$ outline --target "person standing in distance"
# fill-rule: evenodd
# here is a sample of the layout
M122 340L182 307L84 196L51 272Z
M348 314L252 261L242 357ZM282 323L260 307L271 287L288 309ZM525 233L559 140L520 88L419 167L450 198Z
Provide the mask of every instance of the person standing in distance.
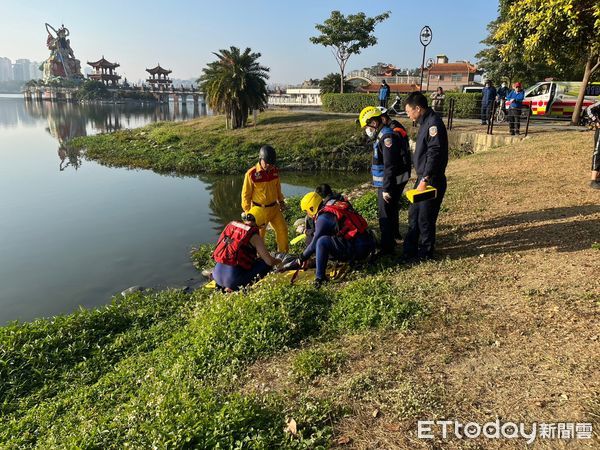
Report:
M490 122L493 111L493 103L497 96L497 92L491 80L487 80L484 88L482 92L481 118L481 124L486 126Z
M505 100L510 101L508 114L509 116L509 125L510 135L520 135L520 124L522 105L524 98L524 93L522 90L522 85L519 81L514 84L514 90L510 91Z
M445 99L445 94L443 89L440 85L435 92L431 93L430 97L432 101L432 107L434 111L440 114L444 113L443 112L443 108Z
M404 239L403 254L403 260L424 260L433 258L434 254L436 226L437 219L447 186L445 172L448 161L448 139L446 127L438 114L428 107L427 98L420 92L413 92L406 98L405 110L409 118L420 125L416 139L416 146L413 160L417 178L415 184L415 188L423 192L429 184L437 189L437 198L411 204L409 209L408 230Z
M600 102L593 104L587 108L586 112L595 130L594 141L594 149L592 157L592 163L590 187L594 189L600 189Z
M506 113L505 101L509 91L506 82L502 82L500 88L498 88L497 93L497 101L499 106L504 113Z
M378 97L380 102L380 106L384 108L387 108L388 101L390 96L390 88L385 79L384 79L379 90L379 95Z
M260 236L264 238L266 231L266 225L270 223L275 231L278 251L287 253L289 249L287 224L282 213L286 206L282 192L279 174L276 164L276 153L274 148L269 145L263 145L259 152L259 162L245 173L241 197L242 208L246 213L254 206L262 208L266 218L264 227L260 228Z

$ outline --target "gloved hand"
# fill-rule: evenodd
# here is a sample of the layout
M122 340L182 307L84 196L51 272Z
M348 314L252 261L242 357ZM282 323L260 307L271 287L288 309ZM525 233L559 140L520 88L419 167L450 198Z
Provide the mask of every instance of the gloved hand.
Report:
M297 262L300 268L304 270L306 270L308 267L308 259L303 256L303 254L301 254L298 259Z
M281 267L282 262L281 259L277 258L273 258L270 265L271 265L271 267L276 269L280 269Z

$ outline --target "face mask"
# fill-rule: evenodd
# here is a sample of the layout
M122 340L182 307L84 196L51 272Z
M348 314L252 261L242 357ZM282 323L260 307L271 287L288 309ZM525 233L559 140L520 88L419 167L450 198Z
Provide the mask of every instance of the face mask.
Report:
M372 128L368 127L365 130L365 132L370 139L371 139L375 136L375 132Z

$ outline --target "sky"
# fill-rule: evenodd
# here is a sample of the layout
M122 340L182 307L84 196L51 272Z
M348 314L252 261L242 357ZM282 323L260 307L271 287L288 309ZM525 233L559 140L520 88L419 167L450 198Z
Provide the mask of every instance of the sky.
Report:
M487 36L486 25L497 16L498 0L430 0L425 2L405 1L305 0L296 2L257 0L202 1L164 0L104 0L100 2L65 0L0 0L0 55L15 60L21 57L41 62L50 55L46 45L45 22L57 28L63 23L70 31L71 45L84 70L88 61L96 61L103 56L110 61L119 63L118 73L133 82L147 77L145 70L158 64L173 71L171 78L188 79L200 76L204 67L216 57L211 53L232 46L251 49L262 54L259 61L270 69L270 84L297 84L309 78L319 78L339 70L330 49L310 43L308 38L318 34L314 26L328 18L332 10L339 10L344 14L363 12L371 16L390 10L390 18L376 27L377 44L350 58L346 71L372 66L379 62L391 63L399 67L416 67L421 65L422 47L419 41L419 33L424 24L431 27L433 36L426 58L442 53L447 55L450 61L463 60L476 61L475 54L482 48L480 41Z

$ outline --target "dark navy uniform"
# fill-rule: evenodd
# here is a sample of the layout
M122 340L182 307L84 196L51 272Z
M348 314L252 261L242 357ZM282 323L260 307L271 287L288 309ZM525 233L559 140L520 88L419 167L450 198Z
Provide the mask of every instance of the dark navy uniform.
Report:
M385 253L392 253L395 246L395 238L399 236L399 204L403 189L410 175L410 166L407 167L403 159L403 142L400 136L387 126L383 126L379 131L373 145L373 159L372 166L373 186L378 187L378 210L381 239L381 250ZM384 191L392 197L388 203L383 198Z
M596 127L594 139L594 149L592 157L592 166L591 170L594 171L600 172L600 128ZM600 102L598 102L587 108L587 114L593 124L600 122Z
M417 178L415 185L415 189L423 178L427 178L429 184L437 189L437 198L413 204L409 207L409 226L407 234L404 240L404 255L407 259L416 257L424 259L433 257L435 241L436 222L440 208L446 189L446 180L445 171L448 161L448 141L447 130L440 116L429 107L419 121L419 128L416 140L416 147L413 159Z

